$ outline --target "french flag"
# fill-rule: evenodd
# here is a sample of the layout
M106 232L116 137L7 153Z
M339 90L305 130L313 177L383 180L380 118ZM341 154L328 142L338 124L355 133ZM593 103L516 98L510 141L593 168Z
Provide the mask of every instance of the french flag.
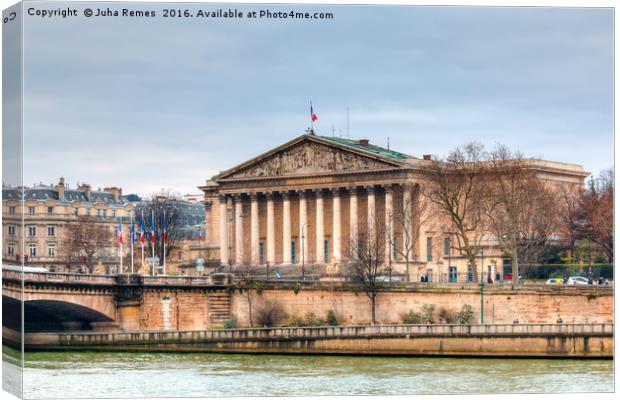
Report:
M311 117L312 122L315 122L318 118L317 116L313 111L312 103L310 101L310 105Z
M151 241L154 245L155 241L155 232L154 215L154 211L152 211L151 228Z
M166 218L166 213L164 209L163 218L163 241L165 245L167 242L167 234L166 225L167 227Z
M122 244L123 242L122 225L122 221L120 217L119 219L118 232L118 242Z
M145 228L143 212L142 210L141 220L141 224L140 241L142 245L144 245L145 239Z

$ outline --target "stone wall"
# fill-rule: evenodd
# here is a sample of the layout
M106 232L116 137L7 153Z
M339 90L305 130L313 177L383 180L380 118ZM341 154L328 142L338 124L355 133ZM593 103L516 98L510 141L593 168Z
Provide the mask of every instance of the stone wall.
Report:
M485 287L484 300L484 323L512 323L516 318L521 323L555 323L559 317L566 323L613 323L613 293L611 289L591 289L570 287L557 290L543 288L528 290L493 289ZM348 290L306 289L299 290L297 294L292 289L264 289L260 295L254 295L254 310L267 300L275 301L280 304L288 315L296 315L303 317L310 311L325 319L328 310L334 310L338 319L341 324L369 324L371 312L370 303L364 292L356 293ZM402 323L401 315L410 310L421 313L423 304L435 304L435 317L442 307L453 313L460 310L465 303L471 305L474 310L476 323L480 322L480 289L432 288L383 292L377 299L377 323L383 324ZM249 326L248 311L248 304L245 296L236 291L231 298L231 314L235 315L240 326Z

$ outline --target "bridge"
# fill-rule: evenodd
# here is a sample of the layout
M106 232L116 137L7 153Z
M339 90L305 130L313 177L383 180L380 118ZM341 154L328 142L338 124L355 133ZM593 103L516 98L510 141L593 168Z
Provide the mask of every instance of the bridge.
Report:
M191 330L206 329L221 324L229 318L230 302L229 282L226 275L210 277L167 276L145 277L138 275L92 275L57 273L23 272L3 270L2 276L3 326L19 331L21 327L21 301L24 308L24 331L29 332L79 331L89 330L102 331L175 330L180 329Z

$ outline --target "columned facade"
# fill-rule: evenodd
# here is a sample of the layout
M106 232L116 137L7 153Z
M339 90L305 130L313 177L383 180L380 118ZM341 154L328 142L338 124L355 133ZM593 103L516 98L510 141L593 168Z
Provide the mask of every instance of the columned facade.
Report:
M418 215L426 209L419 204L426 199L421 194L429 178L430 157L419 158L370 144L367 140L354 140L305 134L213 177L200 187L205 196L207 226L211 227L212 237L205 239L213 252L208 260L223 265L269 266L330 265L324 269L328 274L341 272L337 266L345 265L350 249L357 249L364 240L379 240L385 261L395 273L409 274L408 279L418 279L424 275L432 281L439 278L445 282L469 282L467 258L443 243L451 227L442 214ZM579 186L587 174L580 166L542 161L534 166L543 175L559 184L569 182ZM485 251L485 272L489 267L492 275L510 275L510 270L505 271L498 244L490 243Z

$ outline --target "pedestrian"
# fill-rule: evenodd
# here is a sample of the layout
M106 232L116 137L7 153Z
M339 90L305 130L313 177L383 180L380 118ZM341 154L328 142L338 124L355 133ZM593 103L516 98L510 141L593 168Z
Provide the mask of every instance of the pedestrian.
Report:
M558 317L556 321L557 324L563 324L563 321L561 317Z
M513 322L513 324L519 324L519 323L518 319L514 319Z

